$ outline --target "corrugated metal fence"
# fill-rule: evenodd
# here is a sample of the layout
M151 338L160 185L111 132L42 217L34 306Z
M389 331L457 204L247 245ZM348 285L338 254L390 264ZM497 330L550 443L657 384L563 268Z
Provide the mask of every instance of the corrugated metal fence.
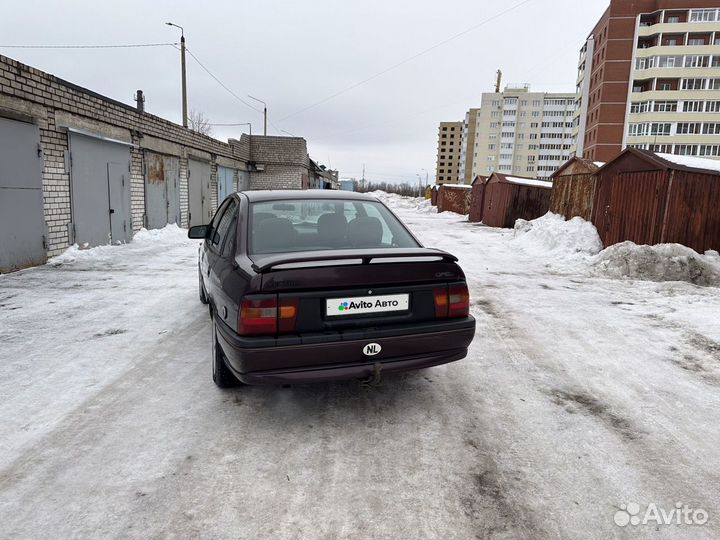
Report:
M595 189L595 176L589 173L554 177L551 202L550 207L551 212L562 215L567 219L579 216L588 221L591 219Z

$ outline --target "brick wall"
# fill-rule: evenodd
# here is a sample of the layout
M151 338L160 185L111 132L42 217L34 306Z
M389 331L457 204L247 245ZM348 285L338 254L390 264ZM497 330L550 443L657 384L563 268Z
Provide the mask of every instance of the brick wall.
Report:
M308 175L310 171L310 162L307 151L307 145L305 139L298 137L285 137L249 136L244 134L238 142L248 149L251 168L250 179L250 189L254 190L267 189L303 189L303 174ZM230 141L232 145L236 141ZM260 168L264 170L253 170Z
M132 143L130 180L132 228L137 232L144 224L144 147L157 152L157 146L169 143L171 148L167 153L180 157L181 168L180 201L183 226L187 226L188 198L187 173L187 151L191 150L208 154L213 164L212 186L214 195L213 204L217 204L217 178L215 160L217 156L232 160L236 167L244 169L249 157L248 141L238 141L231 145L189 130L152 114L139 112L132 106L110 99L4 56L0 55L0 116L3 112L28 118L38 125L44 158L43 183L45 217L48 229L48 256L55 255L63 251L70 243L69 228L72 220L70 178L66 164L68 148L68 128L82 129L88 132ZM62 124L56 121L58 114L62 114Z

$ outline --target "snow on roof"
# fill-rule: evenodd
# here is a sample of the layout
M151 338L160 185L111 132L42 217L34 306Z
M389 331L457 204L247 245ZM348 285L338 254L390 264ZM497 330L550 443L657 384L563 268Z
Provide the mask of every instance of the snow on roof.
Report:
M691 156L680 155L661 153L656 153L657 156L667 161L687 167L710 170L720 172L720 161L716 160Z
M472 185L460 184L450 184L446 183L442 186L453 188L468 189L472 189Z
M552 188L552 182L545 181L541 180L537 180L526 178L522 178L509 176L505 176L506 180L512 183L533 186Z
M593 164L599 168L603 167L604 166L606 162L596 161L594 161Z

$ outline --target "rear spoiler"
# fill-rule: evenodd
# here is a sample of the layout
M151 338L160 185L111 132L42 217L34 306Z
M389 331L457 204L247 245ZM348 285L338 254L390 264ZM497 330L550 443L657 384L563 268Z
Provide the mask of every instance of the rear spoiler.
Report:
M439 258L446 262L458 262L457 257L442 250L431 248L396 248L398 249L365 250L361 249L349 250L333 250L272 255L257 255L252 257L253 261L252 268L259 273L265 273L280 265L319 262L326 262L359 259L364 264L370 264L372 260L414 258L422 257Z

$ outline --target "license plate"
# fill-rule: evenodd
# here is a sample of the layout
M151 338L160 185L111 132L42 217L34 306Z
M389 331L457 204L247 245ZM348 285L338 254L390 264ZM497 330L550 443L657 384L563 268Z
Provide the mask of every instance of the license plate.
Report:
M326 300L326 312L329 317L345 316L389 312L400 312L409 310L409 294L399 294L395 295L372 296L337 298Z

